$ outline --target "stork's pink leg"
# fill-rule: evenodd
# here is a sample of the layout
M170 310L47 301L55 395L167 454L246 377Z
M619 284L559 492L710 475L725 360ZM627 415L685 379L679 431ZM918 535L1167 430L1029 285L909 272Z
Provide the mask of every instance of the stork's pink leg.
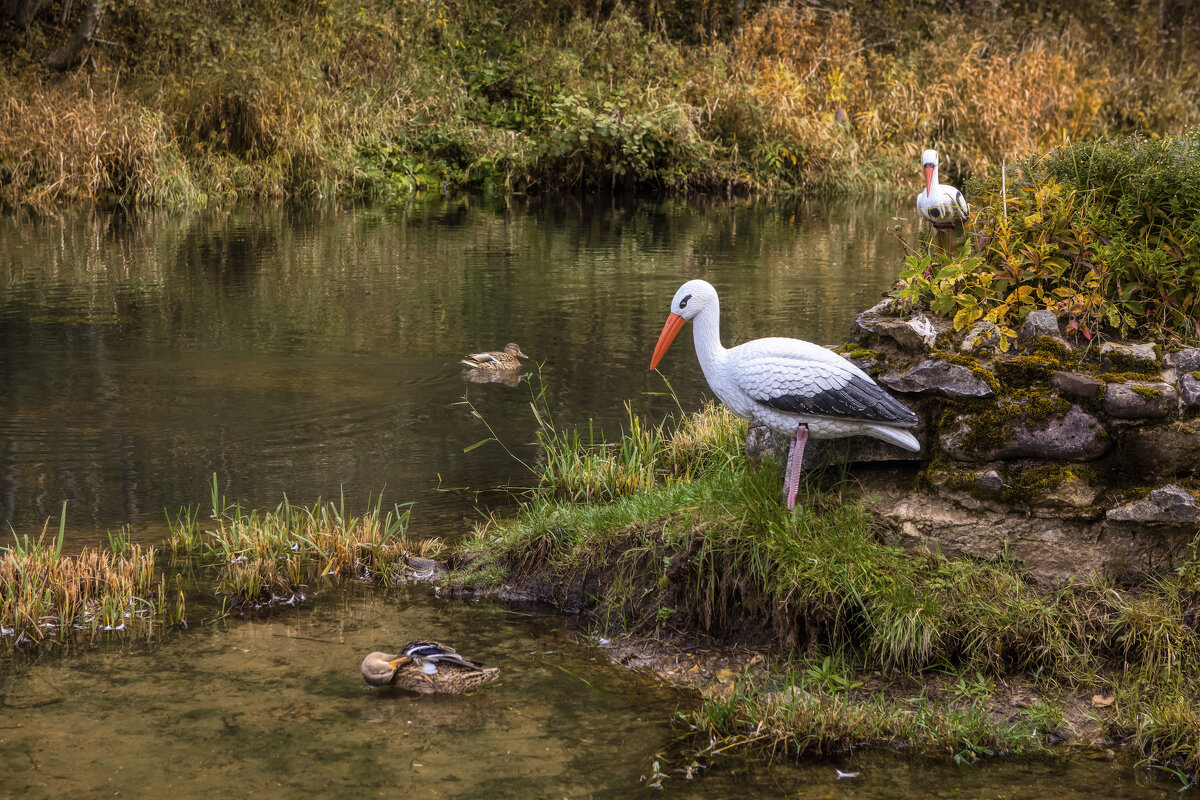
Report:
M794 508L798 487L804 451L808 436L808 428L806 424L800 423L797 428L795 436L790 448L787 476L787 498L786 507L790 511Z

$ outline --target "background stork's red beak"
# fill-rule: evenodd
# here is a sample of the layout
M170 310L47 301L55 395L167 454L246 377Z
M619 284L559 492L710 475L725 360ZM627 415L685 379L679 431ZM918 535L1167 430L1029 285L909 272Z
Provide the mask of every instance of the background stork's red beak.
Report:
M668 317L661 333L652 356L651 369L656 369L658 364L673 340L686 321L682 316L672 313Z
M926 185L926 189L925 191L928 197L931 186L935 167L926 165L924 168Z

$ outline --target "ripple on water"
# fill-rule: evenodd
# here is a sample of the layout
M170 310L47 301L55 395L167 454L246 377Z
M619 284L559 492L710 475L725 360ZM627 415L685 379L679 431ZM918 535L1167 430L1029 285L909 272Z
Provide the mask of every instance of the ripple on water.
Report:
M673 743L680 732L669 725L674 710L693 707L696 698L610 663L604 651L585 645L562 617L483 601L461 603L437 599L427 587L408 586L387 595L363 586L321 596L310 608L259 620L227 619L176 634L158 646L128 644L66 657L48 654L0 673L9 722L0 732L0 795L27 798L113 795L146 797L217 798L286 793L304 797L393 796L400 786L430 798L626 797L646 792L643 779L659 761L666 795L679 797L932 798L1115 800L1145 797L1149 782L1127 765L1088 760L997 762L965 767L883 753L805 762L722 759L685 780L681 771L690 761ZM499 680L467 696L414 696L395 689L369 690L358 672L363 654L427 636L451 644L468 656L502 669ZM860 773L852 780L838 780L837 769Z

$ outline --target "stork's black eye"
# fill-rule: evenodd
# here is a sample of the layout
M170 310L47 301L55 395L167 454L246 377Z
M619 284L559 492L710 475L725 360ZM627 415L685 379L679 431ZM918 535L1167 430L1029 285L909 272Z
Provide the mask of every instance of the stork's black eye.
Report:
M686 308L687 305L692 296L689 294L679 301L679 308L682 309Z

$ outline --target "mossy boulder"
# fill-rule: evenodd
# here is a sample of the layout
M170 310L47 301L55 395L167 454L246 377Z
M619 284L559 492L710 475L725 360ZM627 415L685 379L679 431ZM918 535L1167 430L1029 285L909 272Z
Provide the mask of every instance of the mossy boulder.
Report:
M1104 396L1103 407L1105 412L1112 417L1120 419L1158 419L1170 416L1177 412L1179 405L1179 394L1172 385L1160 382L1130 381L1108 385Z
M1114 342L1106 342L1101 345L1101 368L1107 371L1130 371L1146 374L1157 373L1161 368L1161 364L1158 359L1158 346L1152 343L1129 344Z
M934 394L952 398L978 398L994 394L990 385L978 376L968 367L939 360L925 360L903 374L898 370L893 370L880 379L883 384L898 392L917 394Z
M989 461L1028 458L1052 461L1084 461L1101 457L1111 446L1112 442L1100 420L1076 406L1068 403L1065 413L1056 413L1059 403L1047 413L1042 406L1049 401L1009 403L982 414L957 416L955 424L944 427L940 442L942 449L953 459L963 461Z

